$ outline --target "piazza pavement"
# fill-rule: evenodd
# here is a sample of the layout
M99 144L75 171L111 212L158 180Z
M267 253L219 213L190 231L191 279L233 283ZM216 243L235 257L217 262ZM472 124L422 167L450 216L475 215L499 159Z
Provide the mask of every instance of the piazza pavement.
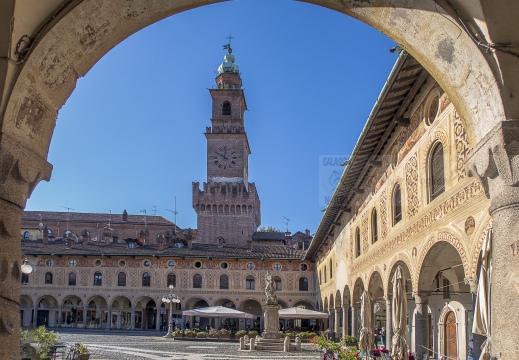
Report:
M282 359L306 360L315 359L322 359L322 352L317 351L313 345L304 342L302 352L292 352L288 353L263 351L240 351L238 341L184 340L176 340L163 338L163 333L144 331L94 331L84 331L77 329L52 329L60 334L60 343L71 345L76 342L87 344L91 353L90 360L151 360L163 360L170 359L181 360L210 359L256 359L260 360L267 359L271 360Z

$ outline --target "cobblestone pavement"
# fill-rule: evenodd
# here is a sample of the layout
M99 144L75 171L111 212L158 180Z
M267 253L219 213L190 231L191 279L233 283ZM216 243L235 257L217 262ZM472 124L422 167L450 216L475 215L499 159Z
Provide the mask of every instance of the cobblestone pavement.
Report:
M87 344L91 353L90 360L119 360L123 359L132 360L161 360L172 359L179 360L242 359L272 360L281 359L301 360L322 359L322 355L309 344L304 343L302 352L293 352L287 353L263 351L238 351L238 341L177 340L162 338L163 333L128 331L97 331L74 329L62 329L52 329L61 335L61 342L71 345L75 342L81 342Z

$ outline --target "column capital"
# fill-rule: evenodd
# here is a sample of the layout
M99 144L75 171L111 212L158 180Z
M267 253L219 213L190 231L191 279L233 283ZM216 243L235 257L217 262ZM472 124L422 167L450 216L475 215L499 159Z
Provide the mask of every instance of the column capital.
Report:
M392 295L386 294L388 295L384 295L383 298L386 302L386 303L391 302L392 298Z
M478 278L475 276L469 276L464 278L464 283L470 286L470 291L472 294L476 294L477 292Z
M498 123L474 148L467 157L467 172L469 176L477 177L484 189L486 196L491 199L490 213L497 209L519 203L519 165L519 119L512 119Z
M39 155L4 133L0 134L0 198L17 205L22 209L25 208L26 202L28 198L38 183L42 180L50 180L52 165Z
M428 297L431 295L431 291L414 291L416 292L412 292L412 296L415 298L415 302L418 304L428 303Z

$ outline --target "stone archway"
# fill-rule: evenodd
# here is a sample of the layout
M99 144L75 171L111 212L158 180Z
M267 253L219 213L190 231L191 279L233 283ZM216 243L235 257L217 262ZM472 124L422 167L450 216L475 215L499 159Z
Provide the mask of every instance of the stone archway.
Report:
M1 335L10 337L3 354L12 354L17 345L19 332L18 309L19 284L17 284L20 249L16 238L25 201L39 181L50 178L51 166L46 160L57 112L74 89L76 78L83 76L107 52L126 37L152 23L178 12L217 2L217 0L188 0L180 2L159 2L78 0L58 9L51 9L49 14L42 13L40 21L50 19L20 64L2 63L1 78L5 85L2 92L0 157L2 165L0 219L3 246L2 261L11 264L9 281L3 282L0 289L13 302L1 307L0 319L16 319L2 324L8 330ZM493 158L515 156L515 152L489 152L486 148L503 148L497 138L515 132L516 123L510 122L500 127L501 122L519 117L519 106L513 96L519 86L516 57L504 51L493 52L492 47L487 47L488 52L477 46L457 23L462 17L474 20L471 24L479 27L479 22L485 24L478 30L483 36L498 44L516 36L507 34L510 16L519 5L510 2L499 10L488 1L478 2L474 5L458 4L457 9L446 7L444 11L438 5L449 4L445 1L395 0L368 1L348 0L314 0L309 2L327 7L356 18L374 27L404 46L434 77L446 91L463 118L467 121L469 132L474 135L473 144L483 140L481 148L476 149L480 156L472 159L477 165L472 166L471 173L480 177L487 188L486 177L496 178L496 173L504 178L491 193L495 199L493 209L516 203L519 193L513 188L513 196L504 194L505 199L498 198L501 190L517 183L506 161L495 161L500 165L496 172ZM512 282L518 271L507 253L508 258L496 272ZM511 225L503 225L499 233L499 218L496 222L496 237L503 237L502 250L509 246L505 242L514 232ZM11 0L1 5L5 18L15 16L15 1ZM495 345L505 354L514 347L501 344L505 337L498 337ZM517 304L517 295L499 295L501 300ZM20 32L15 29L9 37L3 44L15 44L18 40L14 38ZM14 47L6 52L2 47L2 57L15 58ZM507 321L508 332L515 333L519 325ZM496 308L495 316L505 319L507 315ZM491 139L485 137L495 127L497 136ZM516 213L503 215L503 224ZM503 290L510 285L505 281L498 286ZM456 11L465 13L460 17Z

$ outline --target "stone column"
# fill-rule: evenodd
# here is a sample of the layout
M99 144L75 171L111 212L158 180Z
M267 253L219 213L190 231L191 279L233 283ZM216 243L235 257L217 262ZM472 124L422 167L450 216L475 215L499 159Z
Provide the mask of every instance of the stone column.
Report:
M57 326L60 327L61 327L62 323L62 308L60 305L58 308L58 322Z
M107 311L107 317L106 330L110 330L111 328L111 322L112 312L111 308L108 308Z
M350 335L357 337L358 339L357 326L357 314L356 307L354 304L351 308L352 315L351 313L352 320L351 321L352 325L351 330L352 330L352 334Z
M337 341L337 338L340 338L339 328L340 326L340 308L335 308L334 321L334 331L336 339Z
M38 306L36 304L33 309L33 327L35 328L37 325Z
M135 330L135 308L132 307L131 310L131 319L130 328L131 330Z
M412 294L415 299L416 308L415 323L415 348L416 354L418 359L422 359L424 354L429 354L427 349L429 344L429 335L428 312L428 299L431 293L426 291L419 291Z
M83 306L83 322L84 328L87 328L87 323L88 325L87 318L87 312L88 310L86 306Z
M342 307L343 326L342 329L342 337L344 337L348 335L348 306L350 305L346 305Z
M384 344L388 350L392 348L392 338L393 334L392 319L392 314L391 297L386 295L385 299L386 309L386 327L385 342Z
M490 304L491 310L491 326L492 356L504 359L511 359L517 356L517 350L516 337L510 334L519 334L519 323L516 316L510 316L510 309L519 309L519 288L518 284L519 274L519 242L517 234L519 234L519 172L519 119L503 121L494 127L472 150L467 160L468 175L477 177L491 203L489 211L493 221L492 246L492 288Z
M155 329L156 331L160 331L161 329L161 320L160 307L157 307L155 313L156 311L155 320L156 324L155 325Z

